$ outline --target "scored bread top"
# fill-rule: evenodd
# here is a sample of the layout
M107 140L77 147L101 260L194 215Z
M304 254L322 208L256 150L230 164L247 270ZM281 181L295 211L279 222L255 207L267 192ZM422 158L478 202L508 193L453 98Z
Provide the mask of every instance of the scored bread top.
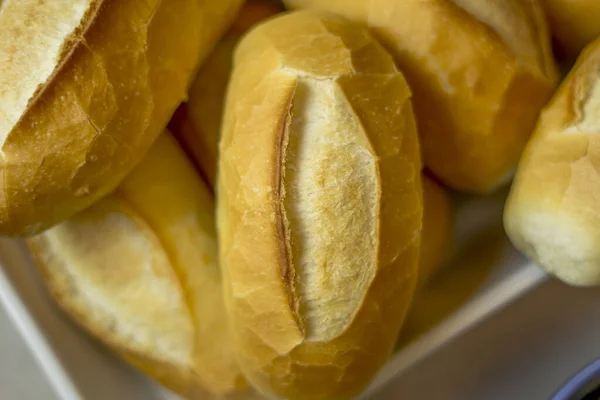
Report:
M45 237L45 243L49 248L47 256L55 257L56 263L49 263L54 267L65 269L55 284L75 297L73 307L79 307L78 316L86 315L85 310L98 311L87 315L92 319L97 318L99 324L115 327L105 333L110 341L111 335L131 338L131 343L126 344L135 352L147 353L149 348L154 348L163 360L176 363L187 358L191 352L193 328L177 278L170 265L169 259L158 239L149 227L128 204L115 198L109 197L98 205L49 231ZM166 329L172 336L157 335L155 330ZM46 271L45 276L54 275L57 271ZM161 325L156 325L156 321L161 321Z
M0 143L2 156L0 166L0 233L19 236L37 233L73 215L112 191L140 160L163 129L178 104L185 99L187 90L198 64L212 47L233 17L242 0L228 0L216 2L148 0L143 2L111 0L5 0L0 13Z
M63 62L73 43L69 39L77 29L81 29L84 17L88 12L93 13L101 1L84 0L54 1L26 0L5 0L0 7L0 24L3 28L0 32L0 59L2 63L0 70L0 146L4 141L8 134L21 117L37 90L46 83L59 65Z
M165 383L176 390L187 391L191 382L194 327L185 300L184 294L168 256L152 229L129 204L111 195L90 208L44 233L29 240L30 246L51 292L63 309L82 326L123 354L134 360L145 360L145 365L155 365L154 369L160 374L154 378L168 377Z
M304 328L306 341L329 341L342 334L356 313L376 272L377 254L376 244L379 240L378 224L380 187L374 152L361 126L334 77L329 80L301 77L298 81L292 102L287 137L283 138L280 193L282 200L280 215L286 246L286 261L295 285L293 289Z
M225 273L227 299L239 358L249 380L264 393L287 398L344 398L357 393L389 355L415 287L422 209L419 150L409 88L387 52L365 30L341 17L296 11L259 25L241 41L235 55L233 76L228 91L221 147L218 217L221 262Z
M535 132L523 155L505 210L505 226L509 236L516 246L564 281L577 285L599 285L600 281L600 218L597 205L600 201L600 76L598 68L600 61L600 40L596 40L586 48L541 115Z
M138 368L186 396L210 397L253 398L254 394L241 389L247 388L234 356L223 299L220 273L218 269L213 201L209 191L172 137L165 134L160 136L142 161L112 194L76 216L30 239L29 243L52 293L59 303L76 321L102 341L106 342Z
M489 192L507 182L534 127L539 111L548 99L557 82L558 77L551 53L549 35L539 0L498 0L488 1L466 0L364 0L352 1L352 8L346 8L344 0L284 0L291 7L315 9L338 13L367 25L390 52L411 86L425 164L442 181L455 189L473 192Z

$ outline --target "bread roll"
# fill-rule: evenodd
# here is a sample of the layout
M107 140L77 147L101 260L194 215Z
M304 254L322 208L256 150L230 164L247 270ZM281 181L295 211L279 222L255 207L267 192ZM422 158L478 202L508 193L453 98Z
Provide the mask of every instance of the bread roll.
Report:
M427 176L423 176L422 182L423 188L423 198L424 202L423 211L423 217L422 238L421 242L419 276L418 287L422 287L438 270L446 260L449 255L451 245L454 231L455 212L450 199L444 188Z
M190 148L192 155L201 167L203 172L210 183L214 182L216 168L217 150L220 134L221 112L224 104L218 100L224 100L232 61L232 56L236 41L230 36L223 39L215 49L203 67L190 91L188 106L190 117L194 122L193 126L185 125L181 126L180 133L184 143ZM454 211L449 198L444 188L430 178L423 176L423 228L419 274L419 286L424 285L429 278L434 275L447 258L452 237L454 221ZM196 127L202 127L201 131Z
M165 1L69 0L38 1L24 0L3 0L0 12L0 133L2 180L0 195L0 234L25 235L36 233L75 214L110 192L139 161L163 129L178 104L185 99L187 90L199 62L209 51L230 22L242 0L225 0L217 2L190 0Z
M70 219L28 240L51 292L62 308L87 330L114 349L134 365L183 395L190 396L199 391L214 395L230 395L246 387L234 357L224 305L218 265L212 201L210 194L172 138L162 134L144 159L119 187L117 192Z
M271 2L264 0L250 0L245 2L231 28L229 32L221 39L200 69L189 91L189 97L183 117L175 134L196 162L201 170L203 175L212 188L215 183L218 146L226 90L231 72L234 49L240 37L251 27L260 21L277 13L280 9Z
M582 49L600 35L600 1L596 0L543 0L544 5L549 19L552 32L559 46L559 49L568 57L573 59L577 57Z
M600 177L598 173L600 164L600 40L596 40L585 50L540 117L536 130L523 156L506 206L504 220L506 230L513 243L518 248L550 272L569 284L585 286L600 284Z
M550 51L549 38L543 12L536 0L355 0L351 1L329 0L285 0L286 5L332 11L369 25L375 34L391 53L411 86L425 163L430 170L447 185L455 189L478 193L490 192L510 179L522 151L534 127L539 111L549 98L557 81L557 75Z
M278 16L258 26L243 39L236 50L232 79L228 90L220 152L218 188L218 226L220 257L224 272L227 308L230 314L237 357L248 380L268 397L315 400L351 398L363 389L390 354L415 289L422 216L421 164L416 128L410 100L410 90L388 53L362 28L341 17L300 12Z

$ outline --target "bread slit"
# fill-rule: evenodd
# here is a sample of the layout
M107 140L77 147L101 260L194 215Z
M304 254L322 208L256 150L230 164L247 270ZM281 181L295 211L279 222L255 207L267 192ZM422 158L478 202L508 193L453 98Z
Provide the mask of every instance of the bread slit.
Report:
M380 190L375 158L370 150L364 133L349 105L343 99L343 95L335 80L303 78L299 80L294 99L283 175L285 191L284 204L286 234L291 249L290 266L294 270L295 288L308 341L329 341L343 333L359 308L376 273L376 245L378 241L375 216L379 214L377 194Z
M594 134L600 131L600 80L596 75L587 79L586 85L581 85L580 88L585 88L579 100L573 104L575 121L564 129L562 133L569 134L573 133Z
M0 74L0 144L4 143L8 134L21 117L38 89L46 83L60 63L66 41L81 24L93 0L55 0L51 1L31 0L4 0L0 5L0 63L1 67ZM15 87L15 82L19 82L19 86Z

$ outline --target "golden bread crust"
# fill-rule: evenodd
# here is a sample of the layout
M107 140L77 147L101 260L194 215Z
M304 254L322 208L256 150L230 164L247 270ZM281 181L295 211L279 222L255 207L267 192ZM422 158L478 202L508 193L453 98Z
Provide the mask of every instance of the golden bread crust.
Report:
M401 1L379 0L361 0L352 2L351 8L340 0L285 0L288 6L302 8L313 8L338 13L368 25L393 56L411 86L425 163L430 170L447 185L459 190L486 193L507 182L534 127L539 111L551 95L558 78L550 50L549 36L538 0L497 0L484 2L471 0L407 0Z
M218 184L218 228L227 302L239 361L249 381L267 396L295 399L327 399L350 398L362 390L390 354L416 285L422 212L419 147L408 86L385 50L363 29L340 17L303 12L297 12L274 18L258 26L243 39L236 52L233 72L226 103ZM325 301L318 306L315 314L306 313L305 306L312 283L302 280L303 276L324 273L320 266L295 264L298 254L311 250L328 252L332 273L348 274L354 267L335 264L338 244L347 243L347 252L357 252L348 229L330 234L331 248L322 234L297 239L301 232L294 223L293 207L288 202L293 182L304 182L298 193L308 193L311 189L310 179L302 181L293 176L314 169L315 183L330 191L326 179L343 175L341 169L328 174L318 169L322 162L335 160L336 150L331 157L318 158L327 154L328 144L319 143L319 129L328 139L336 125L340 137L331 136L333 148L348 139L353 141L345 150L347 158L366 157L352 167L360 181L345 180L333 186L342 192L347 185L358 184L357 191L364 191L373 176L375 192L364 192L366 197L374 196L376 206L367 212L355 210L348 213L363 222L370 217L375 228L372 239L375 264L357 307L350 315L344 310L345 326L317 318L318 312L338 312L340 308ZM318 151L308 155L316 157L315 164L305 163L291 141L310 137ZM301 92L308 87L322 88L307 92L308 103L331 96L331 107L324 104L302 118ZM316 210L333 225L340 223L339 206L323 211L317 202ZM298 205L299 222L310 220L310 210ZM335 335L326 339L319 332L319 328ZM288 166L296 161L299 166L293 175ZM337 287L340 300L348 287ZM343 164L325 164L328 168L345 168ZM327 287L327 281L319 279L313 284ZM353 272L357 275L365 272L359 268Z
M187 90L198 64L211 49L234 16L242 0L229 0L219 3L190 0L165 1L153 0L142 3L106 0L91 2L78 27L64 41L59 62L47 81L43 81L14 126L10 127L2 143L2 162L0 200L0 233L12 235L27 235L39 232L85 208L114 189L143 156L160 133L178 104L185 99ZM16 1L9 1L2 12L6 14ZM57 19L61 15L49 15ZM20 37L12 37L17 43ZM12 105L6 102L6 110Z
M213 202L211 194L172 137L165 133L159 137L145 158L122 183L115 192L74 217L28 240L49 288L59 305L90 333L106 344L133 365L184 396L207 398L251 399L257 397L247 386L233 353L218 267Z
M598 70L600 59L600 41L595 41L586 48L573 68L541 115L535 132L524 153L506 206L504 219L506 231L515 245L542 266L566 282L576 285L600 285L600 229L600 215L597 204L600 199L600 178L598 174L600 163L600 106L600 77Z

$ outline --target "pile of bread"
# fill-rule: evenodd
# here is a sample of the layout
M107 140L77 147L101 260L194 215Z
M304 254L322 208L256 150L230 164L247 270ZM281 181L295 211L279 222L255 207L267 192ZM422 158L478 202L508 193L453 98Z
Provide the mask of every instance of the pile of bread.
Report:
M266 0L172 1L63 0L43 1L0 0L0 140L1 146L0 235L25 237L55 300L77 323L133 365L187 398L351 399L362 392L390 356L414 296L445 259L453 225L453 208L445 189L479 195L488 194L514 181L505 212L505 228L516 246L554 274L574 285L600 284L600 46L600 1L592 0L287 0L282 4ZM555 53L566 66L590 42L562 83Z

